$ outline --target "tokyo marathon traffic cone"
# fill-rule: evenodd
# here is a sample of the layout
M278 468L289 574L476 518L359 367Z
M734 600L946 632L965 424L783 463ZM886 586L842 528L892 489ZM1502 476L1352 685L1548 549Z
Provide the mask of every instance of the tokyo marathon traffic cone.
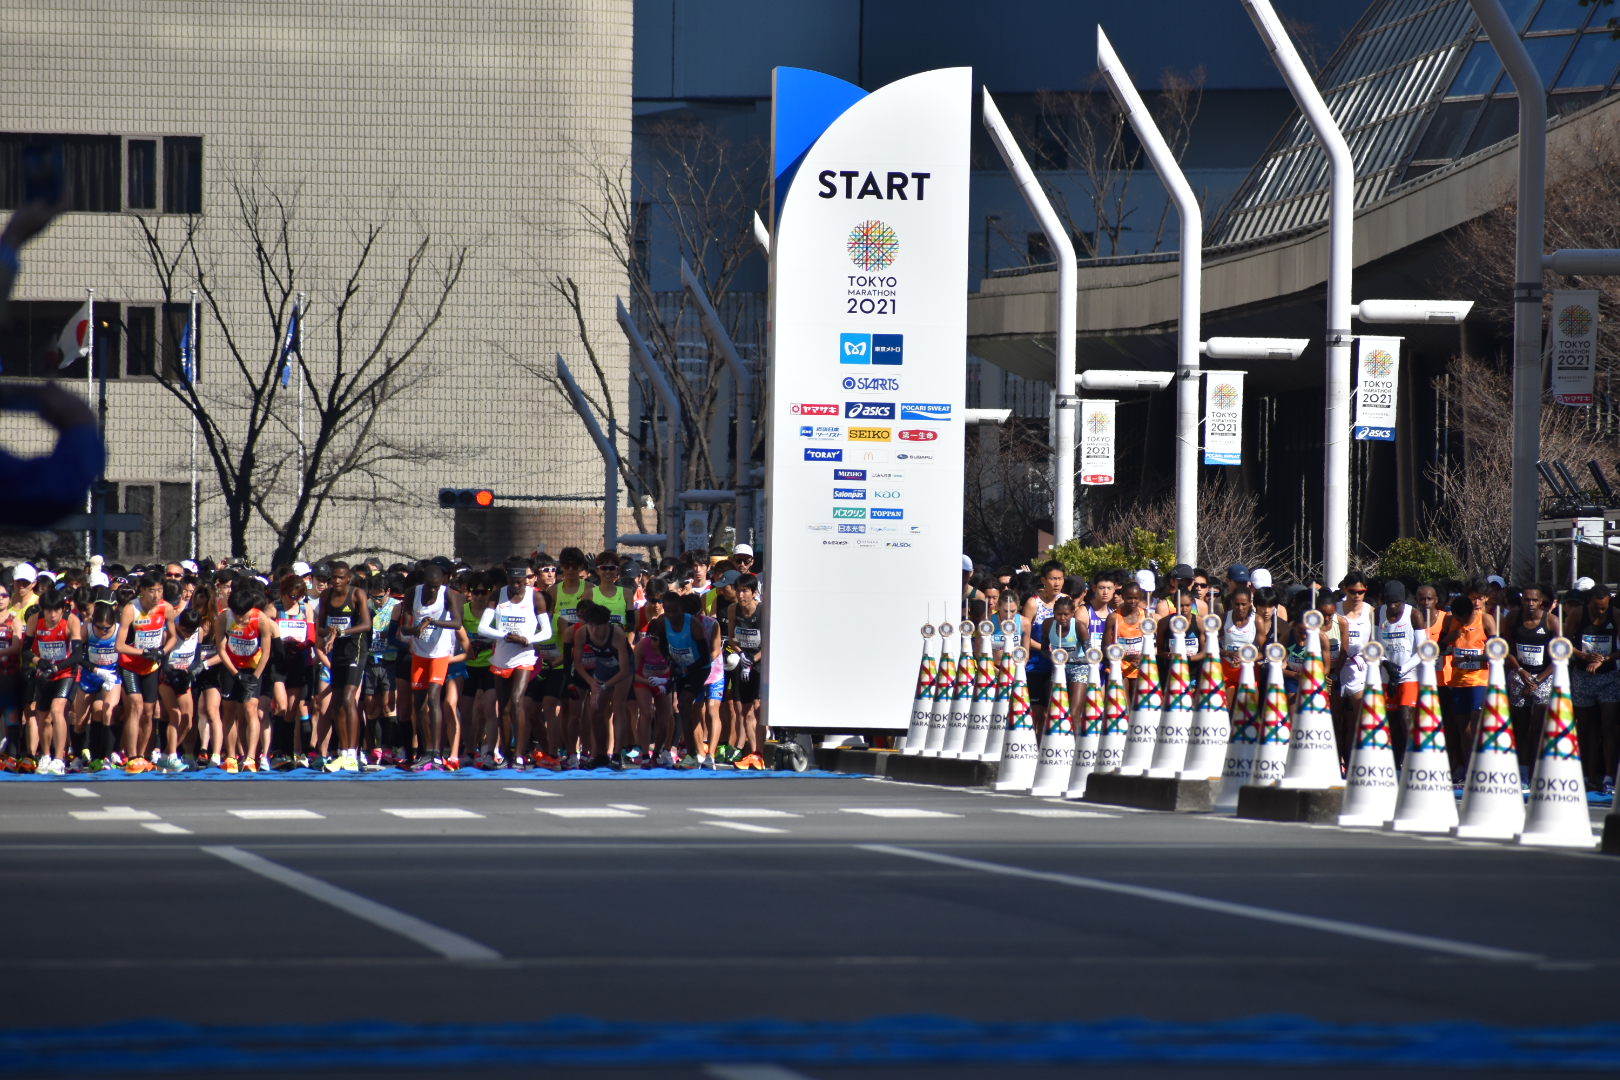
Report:
M1179 775L1181 779L1218 779L1223 775L1226 752L1230 737L1231 722L1224 686L1224 677L1220 653L1219 638L1222 622L1220 616L1209 614L1202 619L1205 636L1205 658L1200 666L1193 721L1190 731L1185 764Z
M1102 669L1102 660L1100 649L1092 648L1087 651L1087 667L1090 677L1083 692L1083 706L1077 719L1077 734L1073 762L1064 794L1066 798L1077 799L1083 796L1088 780L1097 767L1099 746L1104 723L1106 692L1103 682L1098 677Z
M997 791L1028 791L1032 785L1039 755L1037 739L1033 724L1026 675L1027 652L1022 646L1011 649L1007 654L1009 677L1009 690L1006 725L995 787Z
M1509 649L1508 642L1501 638L1490 638L1485 645L1489 674L1479 728L1469 765L1460 812L1460 823L1452 832L1459 838L1494 839L1512 839L1524 830L1525 810L1516 743L1506 688L1505 662Z
M1396 831L1425 832L1448 832L1459 824L1445 737L1439 707L1435 673L1439 649L1433 641L1419 643L1419 696L1401 771L1401 785L1393 819L1384 827Z
M1008 720L1013 672L1012 650L1015 646L1012 639L1013 625L1009 619L1001 626L1004 645L1001 659L995 666L995 679L990 726L981 760L999 762L1002 757Z
M1096 771L1112 773L1118 771L1123 761L1123 754L1129 733L1130 717L1127 698L1128 690L1123 674L1124 649L1116 644L1107 650L1108 670L1104 701L1102 725L1098 748ZM1092 671L1101 671L1093 661Z
M940 653L934 683L934 699L932 705L929 724L920 752L923 756L938 757L945 738L952 702L956 670L956 659L951 640L955 632L955 624L943 620L938 627Z
M1138 673L1130 723L1120 769L1122 775L1143 775L1151 764L1163 711L1163 701L1160 690L1159 669L1156 656L1153 619L1144 619L1142 624L1143 650L1138 660Z
M1267 676L1260 700L1258 738L1250 771L1250 784L1273 786L1278 784L1285 772L1291 735L1291 723L1285 683L1285 663L1288 649L1276 642L1266 646Z
M1185 764L1188 735L1193 716L1193 707L1189 677L1189 664L1185 650L1185 634L1190 621L1181 615L1171 616L1169 634L1170 658L1165 682L1164 697L1165 703L1148 775L1156 777L1175 777Z
M1551 697L1539 745L1524 828L1518 839L1520 844L1546 846L1592 847L1595 843L1588 814L1583 773L1571 699L1568 666L1573 649L1569 640L1561 637L1549 642L1548 651L1554 665Z
M1240 672L1239 684L1234 694L1230 717L1231 736L1226 751L1222 775L1222 783L1214 804L1215 810L1232 810L1236 808L1240 790L1250 779L1260 732L1260 703L1255 664L1260 654L1253 644L1245 644L1239 648Z
M1361 826L1380 827L1393 819L1399 788L1387 714L1387 703L1382 674L1383 647L1375 642L1364 646L1361 653L1366 663L1366 679L1358 724L1349 763L1346 790L1338 823L1342 826Z
M958 627L960 645L952 695L952 705L943 742L940 748L940 757L957 758L964 746L973 698L976 664L974 649L975 623L964 619Z
M927 734L934 696L934 683L936 671L936 659L933 652L936 631L932 623L925 623L922 628L922 652L910 723L902 753L915 756L920 753Z
M1292 720L1288 762L1281 785L1288 788L1321 789L1343 786L1332 715L1326 682L1326 662L1321 634L1323 618L1320 612L1312 610L1301 616L1307 630L1307 661L1305 674L1301 677L1297 704Z
M978 652L975 660L973 690L965 740L958 757L965 759L979 760L984 753L991 724L996 676L991 647L995 624L987 620L978 624Z
M1066 791L1073 763L1076 739L1067 686L1063 675L1068 656L1064 649L1052 649L1049 654L1054 673L1048 704L1046 722L1041 736L1039 758L1030 794L1037 796L1061 796Z

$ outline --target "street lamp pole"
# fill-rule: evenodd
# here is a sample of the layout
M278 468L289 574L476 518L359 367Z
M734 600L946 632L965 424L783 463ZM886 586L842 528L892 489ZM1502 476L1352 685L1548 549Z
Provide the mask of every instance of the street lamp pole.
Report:
M1197 476L1199 446L1200 335L1202 246L1202 213L1194 193L1100 25L1097 32L1098 63L1109 86L1178 209L1180 222L1179 285L1179 316L1177 354L1176 447L1175 466L1177 561L1192 565L1197 563L1198 535Z
M1353 339L1350 328L1353 216L1354 166L1349 148L1329 109L1268 0L1242 0L1300 108L1327 154L1330 170L1329 197L1329 263L1327 279L1326 406L1324 413L1324 456L1323 579L1331 588L1348 572L1349 534L1351 351Z

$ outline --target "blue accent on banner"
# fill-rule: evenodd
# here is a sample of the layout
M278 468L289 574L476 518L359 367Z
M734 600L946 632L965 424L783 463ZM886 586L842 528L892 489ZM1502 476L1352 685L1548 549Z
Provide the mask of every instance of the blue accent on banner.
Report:
M476 1071L524 1067L676 1069L723 1063L845 1067L948 1064L992 1067L1034 1064L1308 1069L1312 1068L1482 1070L1523 1070L1528 1076L1558 1072L1611 1073L1620 1068L1620 1025L1612 1023L1534 1027L1497 1026L1474 1021L1342 1024L1295 1016L1260 1016L1193 1022L1122 1018L1093 1021L976 1021L936 1014L818 1022L764 1018L711 1022L638 1022L565 1015L541 1021L474 1024L415 1024L386 1020L357 1020L326 1024L208 1026L155 1018L113 1024L0 1031L0 1075L151 1075L416 1069Z
M844 112L868 94L862 88L839 78L808 69L778 66L775 70L773 110L774 185L771 210L773 233L776 219L801 162L815 142Z
M1394 429L1387 427L1375 427L1364 425L1357 425L1354 430L1354 439L1365 441L1394 441Z
M1237 466L1242 464L1241 454L1214 453L1205 452L1202 464L1209 465Z

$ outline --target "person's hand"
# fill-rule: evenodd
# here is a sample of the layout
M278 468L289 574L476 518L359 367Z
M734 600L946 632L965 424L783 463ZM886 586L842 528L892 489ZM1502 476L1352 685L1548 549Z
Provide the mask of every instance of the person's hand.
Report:
M0 236L0 243L18 249L45 230L53 220L68 208L68 199L64 184L63 198L55 205L36 199L16 208L12 214Z
M89 426L93 427L97 425L96 417L84 400L53 381L47 381L34 392L39 403L38 414L42 420L59 430L65 430L72 427Z

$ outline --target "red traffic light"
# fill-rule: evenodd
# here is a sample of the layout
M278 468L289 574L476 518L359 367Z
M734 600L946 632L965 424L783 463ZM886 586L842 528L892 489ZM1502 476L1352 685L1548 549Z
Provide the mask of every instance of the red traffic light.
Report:
M479 489L474 492L473 497L475 505L482 508L488 508L493 505L495 497L493 491L486 489Z
M469 508L487 509L492 508L495 501L495 493L489 489L468 489L440 488L438 494L439 507L450 509Z

